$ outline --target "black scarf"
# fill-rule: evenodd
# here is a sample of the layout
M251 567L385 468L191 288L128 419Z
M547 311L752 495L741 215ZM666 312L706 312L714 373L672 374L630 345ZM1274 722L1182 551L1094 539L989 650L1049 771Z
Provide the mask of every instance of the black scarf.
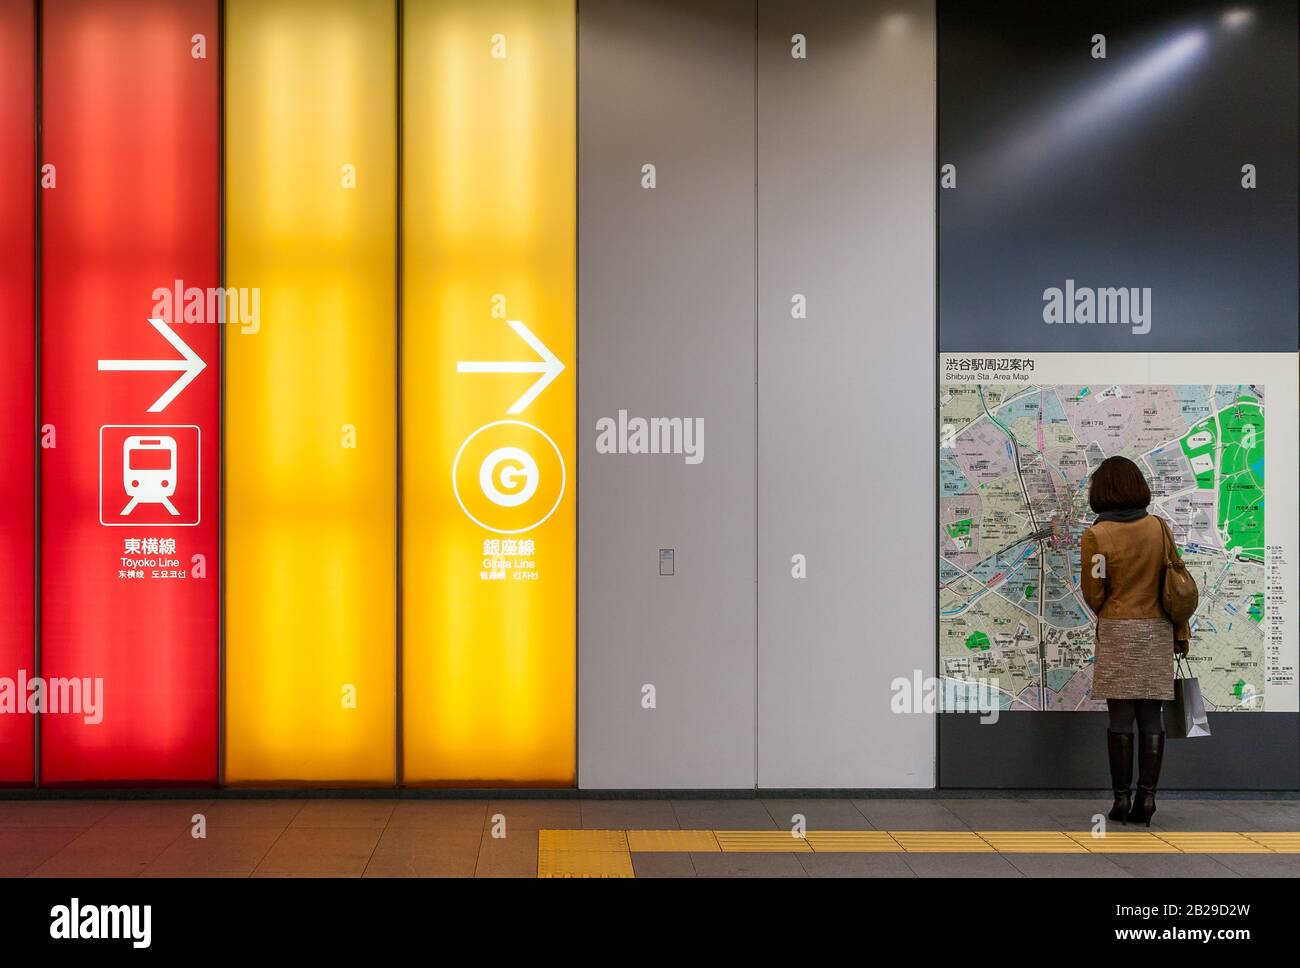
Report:
M1098 514L1096 520L1099 521L1114 521L1124 523L1134 522L1148 516L1148 511L1144 508L1130 508L1121 510L1108 511Z

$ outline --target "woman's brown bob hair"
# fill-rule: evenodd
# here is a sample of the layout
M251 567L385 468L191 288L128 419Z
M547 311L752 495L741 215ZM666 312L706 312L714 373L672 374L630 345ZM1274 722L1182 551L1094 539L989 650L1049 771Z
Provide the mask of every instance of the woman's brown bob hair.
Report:
M1105 459L1092 475L1089 487L1089 503L1092 510L1097 513L1145 508L1151 503L1151 494L1148 483L1137 465L1126 457L1115 456Z

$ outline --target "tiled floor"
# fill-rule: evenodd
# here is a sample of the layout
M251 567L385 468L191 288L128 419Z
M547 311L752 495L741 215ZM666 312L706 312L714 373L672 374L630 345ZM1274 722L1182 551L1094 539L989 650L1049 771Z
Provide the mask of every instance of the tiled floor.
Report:
M807 831L984 832L996 843L996 831L1087 831L1107 803L1091 799L979 799L500 800L236 799L180 801L0 801L0 876L443 877L537 877L539 831L700 831L682 842L655 834L636 835L619 854L638 877L920 877L943 876L988 877L1209 877L1300 876L1300 853L1148 853L914 852L895 848L888 852L696 850L734 831L784 833L800 822ZM1151 832L1300 832L1300 800L1161 799Z

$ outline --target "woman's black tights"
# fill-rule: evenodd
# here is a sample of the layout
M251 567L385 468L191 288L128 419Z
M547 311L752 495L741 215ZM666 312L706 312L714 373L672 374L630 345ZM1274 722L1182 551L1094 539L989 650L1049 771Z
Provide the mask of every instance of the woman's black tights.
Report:
M1138 731L1142 734L1160 734L1163 730L1161 711L1161 699L1108 699L1109 723L1109 731L1121 734L1130 734L1135 718L1138 724Z

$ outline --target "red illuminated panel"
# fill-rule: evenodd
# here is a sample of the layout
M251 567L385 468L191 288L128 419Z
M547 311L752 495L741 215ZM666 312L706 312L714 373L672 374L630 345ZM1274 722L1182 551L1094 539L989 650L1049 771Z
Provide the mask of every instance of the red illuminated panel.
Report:
M27 713L21 682L34 673L34 468L35 322L34 318L35 38L33 0L0 0L0 470L0 628L0 785L32 783L34 767L34 717Z
M41 718L41 784L214 783L217 779L218 671L218 542L219 338L223 303L207 295L219 285L218 13L216 0L48 0L42 9L43 146L42 221L41 424L52 426L56 446L42 450L41 659L50 705Z

